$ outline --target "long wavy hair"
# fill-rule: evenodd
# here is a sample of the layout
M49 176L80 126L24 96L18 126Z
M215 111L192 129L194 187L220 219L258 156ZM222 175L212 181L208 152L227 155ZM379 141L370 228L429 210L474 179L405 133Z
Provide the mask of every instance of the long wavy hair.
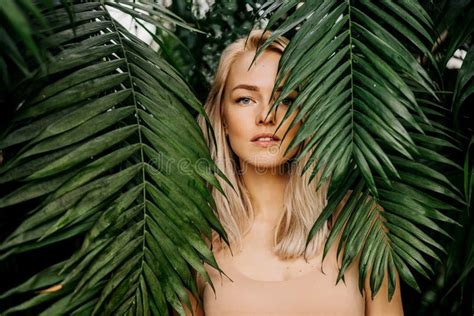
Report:
M239 251L242 246L242 239L251 229L255 216L249 194L242 180L239 170L238 158L232 150L225 134L223 123L222 99L225 86L230 69L235 60L245 52L253 52L272 34L268 31L263 34L263 30L254 30L246 37L238 39L225 48L221 56L211 89L206 101L204 107L215 133L216 143L212 142L204 118L199 116L198 121L210 150L211 156L218 166L234 186L235 191L222 179L218 179L227 199L216 189L212 188L212 194L217 206L216 213L227 234L232 250L236 247ZM302 256L307 259L316 255L328 235L329 228L325 224L315 235L305 251L305 242L310 229L321 213L327 202L327 183L316 190L319 179L320 173L309 183L310 172L306 172L302 175L303 167L309 158L311 150L305 156L295 161L291 159L287 161L284 170L290 173L289 181L286 187L284 197L284 211L278 221L274 234L274 242L273 251L280 259L290 259ZM282 54L289 40L280 36L268 46L267 50L271 50ZM214 252L227 246L219 237L214 231L211 243ZM296 155L301 152L301 145Z

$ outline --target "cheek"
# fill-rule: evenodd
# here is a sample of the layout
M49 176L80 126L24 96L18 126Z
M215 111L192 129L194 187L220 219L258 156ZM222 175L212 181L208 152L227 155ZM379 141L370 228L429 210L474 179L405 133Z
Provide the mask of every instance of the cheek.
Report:
M251 122L249 110L243 109L234 109L225 111L224 116L228 128L229 138L234 140L234 141L248 138L249 128Z
M299 122L291 127L291 130L289 130L287 135L285 139L285 142L289 141L288 142L288 143L295 137L301 125L301 121L299 121ZM287 119L282 127L285 132L288 130L295 119L298 113L299 112L295 112Z
M298 131L301 126L301 121L300 121L292 127L288 132L283 142L282 147L283 149L284 147L283 153L295 137L298 132ZM293 113L288 119L285 123L284 131L286 132L295 118L297 114L298 113ZM299 146L295 146L285 157L290 158L294 156L298 150Z
M230 111L226 111L228 112L224 115L225 121L227 124L227 133L228 131L227 140L228 144L233 152L239 156L244 155L245 151L245 145L244 140L248 137L247 133L248 125L244 122L242 117L239 117L237 113Z

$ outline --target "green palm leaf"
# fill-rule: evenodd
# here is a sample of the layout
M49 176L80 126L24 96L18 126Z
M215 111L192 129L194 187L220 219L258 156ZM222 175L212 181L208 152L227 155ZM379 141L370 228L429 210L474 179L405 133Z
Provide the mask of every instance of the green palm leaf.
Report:
M68 260L41 272L25 283L3 294L3 299L13 294L42 289L60 283L63 289L53 293L42 293L8 311L13 312L48 303L42 314L121 314L126 313L168 315L168 305L184 316L182 302L191 307L186 288L197 297L197 288L192 274L195 270L206 280L211 281L203 267L204 261L218 269L217 263L202 237L211 238L211 231L215 230L227 241L225 233L213 211L214 204L208 183L219 187L215 175L223 176L211 160L205 141L192 113L204 113L200 104L178 73L162 58L113 19L104 3L97 2L71 5L70 9L74 14L73 23L68 19L66 9L59 7L44 13L52 28L46 40L49 45L59 45L52 62L46 65L46 72L38 71L34 78L41 86L26 94L12 122L0 140L0 148L11 156L0 169L1 183L23 183L19 187L0 199L1 208L29 201L36 203L29 216L0 246L1 258L63 241L76 236L84 236L82 247ZM187 27L185 22L159 5L119 1L107 4L163 29L163 20Z
M455 209L445 202L449 199L463 203L461 192L441 173L433 169L433 163L445 163L460 167L432 150L433 144L455 147L438 126L430 120L431 116L440 115L435 106L438 101L436 87L427 73L417 61L416 56L425 56L433 62L429 47L435 42L430 32L433 28L429 17L418 3L413 1L334 1L309 2L291 1L270 1L264 6L271 15L267 28L277 25L281 16L285 18L258 51L257 55L276 37L292 30L297 30L280 61L280 69L275 89L286 79L282 90L272 109L293 90L298 90L298 96L287 112L285 118L298 111L294 126L301 118L303 122L288 151L304 143L304 148L299 157L313 150L310 159L304 169L311 172L311 179L320 171L322 182L331 181L328 205L314 225L308 237L308 242L346 195L349 199L340 214L325 246L324 257L337 234L342 233L338 251L343 256L338 281L356 257L360 255L360 279L359 286L361 291L366 277L370 278L371 295L376 294L386 273L389 280L389 299L394 294L396 269L407 284L420 291L412 272L416 271L429 279L433 272L423 254L439 260L438 251L446 252L430 235L435 232L449 236L440 223L458 224L444 211Z

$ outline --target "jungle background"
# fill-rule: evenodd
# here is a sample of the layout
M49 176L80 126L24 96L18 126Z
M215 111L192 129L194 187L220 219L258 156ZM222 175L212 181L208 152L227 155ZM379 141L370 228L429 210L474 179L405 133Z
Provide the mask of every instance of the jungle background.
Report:
M443 164L441 171L463 194L464 204L448 201L457 210L449 216L462 225L448 225L442 226L452 238L437 234L437 240L447 251L438 261L431 257L426 258L434 272L431 278L416 277L420 292L403 282L401 286L405 315L473 315L473 300L474 234L471 205L473 181L472 144L472 92L473 57L472 35L474 14L472 1L427 0L419 2L433 21L436 40L430 48L440 70L436 75L435 67L423 58L420 62L429 71L437 85L440 100L437 104L437 122L456 145L452 147L434 143L434 149L450 159L455 165ZM160 3L170 11L162 13L166 17L159 24L165 28L155 27L153 36L149 35L148 44L177 71L178 75L188 84L200 103L204 102L222 49L237 38L244 36L254 27L265 27L269 17L259 18L259 12L266 1L208 1L174 0ZM0 66L1 76L0 99L2 138L6 136L17 111L18 93L28 92L41 84L41 80L35 79L35 71L42 68L57 52L52 44L45 45L45 32L52 23L42 16L44 10L61 6L68 7L69 1L46 1L42 2L2 0L0 4ZM82 246L84 236L83 232L39 248L31 247L9 256L2 254L0 261L0 299L0 312L13 308L12 313L31 315L36 315L48 306L40 300L30 301L16 309L13 307L32 298L34 294L23 289L11 294L8 290L26 281L39 272L54 264L68 259ZM5 241L26 218L37 204L34 200L0 207L0 240ZM21 183L4 179L0 187L3 198L20 187ZM20 148L16 144L11 151L2 148L0 159L3 164L20 152ZM131 20L124 23L132 31L143 32L142 26ZM74 20L74 14L66 8L60 18ZM200 110L191 104L189 110L195 117ZM298 30L294 28L284 35L291 39ZM177 26L175 14L182 23L193 28Z

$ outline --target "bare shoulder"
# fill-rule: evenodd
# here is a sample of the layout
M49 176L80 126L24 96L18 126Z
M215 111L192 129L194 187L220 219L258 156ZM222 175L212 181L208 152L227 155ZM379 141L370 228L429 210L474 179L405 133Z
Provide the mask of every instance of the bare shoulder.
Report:
M205 316L204 309L204 298L205 290L207 283L205 279L201 275L201 274L194 270L193 276L196 283L198 293L198 297L196 297L188 290L186 290L189 299L191 303L193 312L191 312L187 306L183 303L183 307L185 311L185 315L188 316L194 315L195 316ZM204 262L203 265L204 269L207 271L208 275L212 269L211 266ZM176 311L173 311L173 316L177 316ZM199 303L200 300L202 304Z
M204 316L204 313L203 306L201 306L196 298L189 290L186 290L189 300L190 300L193 312L192 313L186 305L187 304L182 304L185 311L185 315L188 316ZM205 284L204 280L202 279L198 273L196 273L195 278L197 285L198 290L199 300L203 301L203 292ZM173 311L173 316L177 316L179 314L175 311Z
M388 279L387 274L385 272L381 287L372 300L369 277L366 278L365 282L364 289L367 294L365 303L366 307L366 315L373 315L404 316L401 292L401 286L399 276L396 272L396 287L393 296L389 302L388 297Z

